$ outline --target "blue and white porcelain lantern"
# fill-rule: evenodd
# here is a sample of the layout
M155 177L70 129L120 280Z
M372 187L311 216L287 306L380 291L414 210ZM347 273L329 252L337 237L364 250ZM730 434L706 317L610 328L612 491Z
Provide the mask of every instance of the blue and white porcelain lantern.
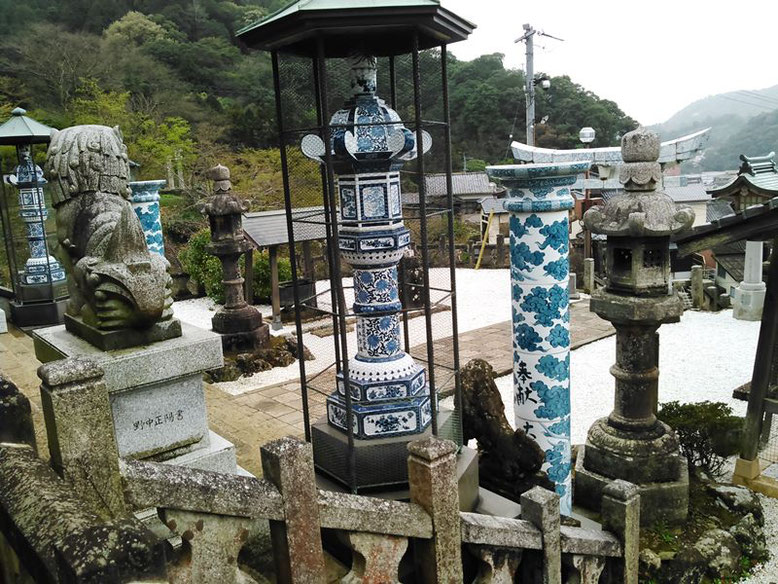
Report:
M402 308L399 298L397 266L410 242L410 233L403 223L399 172L404 162L417 157L416 136L404 126L397 113L376 96L376 57L359 55L352 59L351 80L353 96L332 116L330 150L336 175L340 206L339 243L341 257L353 266L357 344L357 353L348 363L348 385L339 374L336 391L326 399L328 423L347 432L346 385L351 393L354 436L359 439L386 438L422 433L430 425L432 403L424 369L402 350L399 312ZM323 163L326 146L317 134L303 137L301 148L305 156ZM427 152L432 142L426 132L422 151Z
M24 269L19 275L21 283L27 285L37 285L64 281L66 277L64 270L58 261L47 252L45 222L48 217L48 211L46 207L43 187L47 182L43 177L43 172L32 160L29 145L18 146L19 164L9 178L9 182L18 189L19 213L25 227L25 233L28 244L30 256L25 263Z
M545 454L543 469L556 486L562 513L570 514L572 509L570 421L570 320L568 282L569 276L569 212L574 203L570 190L578 175L589 168L589 162L492 166L486 169L490 178L498 180L509 190L503 207L510 212L510 239L514 372L514 407L516 427L522 429L537 442Z
M133 181L129 183L131 191L131 204L140 221L149 251L156 253L164 257L164 244L159 203L160 199L160 191L166 184L166 180L150 180L148 181Z

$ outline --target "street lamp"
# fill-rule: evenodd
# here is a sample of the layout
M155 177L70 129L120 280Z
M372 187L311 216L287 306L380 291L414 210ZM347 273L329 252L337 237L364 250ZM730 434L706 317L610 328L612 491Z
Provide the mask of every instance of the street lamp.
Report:
M579 132L579 139L584 145L586 147L593 142L596 136L595 130L591 127L588 126L583 128ZM584 237L584 259L592 257L591 231L585 228ZM585 173L584 193L585 198L583 211L584 213L589 209L590 199L590 192L588 188L589 170L587 169Z

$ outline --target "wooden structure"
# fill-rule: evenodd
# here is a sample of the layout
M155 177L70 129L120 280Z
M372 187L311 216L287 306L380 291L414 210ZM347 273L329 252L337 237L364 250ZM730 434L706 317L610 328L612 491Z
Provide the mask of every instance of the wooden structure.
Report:
M245 213L243 217L243 231L248 240L252 242L256 249L267 248L270 262L271 280L272 327L275 331L281 328L281 283L279 278L278 257L278 246L289 244L286 215L285 209L268 211ZM308 207L294 209L295 223L294 241L302 246L302 277L312 285L316 282L311 242L326 239L325 225L322 220L324 212L323 207ZM253 304L253 250L249 250L246 255L246 297L249 304Z
M778 411L778 368L776 364L776 346L778 339L778 260L773 252L769 264L766 295L756 355L748 399L748 405L740 455L736 465L733 481L772 496L778 496L778 484L773 480L762 476L758 454L760 439L765 421ZM743 240L760 241L773 239L773 250L778 239L778 196L761 205L748 207L737 213L708 224L696 227L692 232L676 239L680 256L703 250Z

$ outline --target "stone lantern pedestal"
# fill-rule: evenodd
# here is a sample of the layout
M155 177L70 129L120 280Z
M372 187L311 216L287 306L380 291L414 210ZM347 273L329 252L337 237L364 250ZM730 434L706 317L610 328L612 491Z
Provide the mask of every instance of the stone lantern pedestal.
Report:
M678 321L683 311L682 301L670 287L670 235L691 225L694 215L689 208L677 209L670 197L655 188L661 181L661 172L658 162L659 140L656 134L640 129L623 136L622 145L623 164L620 179L627 193L613 198L602 208L591 209L584 216L585 227L608 236L607 249L608 285L592 294L591 310L614 325L616 332L616 362L610 370L615 379L614 408L610 415L595 422L589 431L585 446L580 449L575 468L575 503L599 511L603 489L614 480L621 479L637 485L641 496L641 525L652 525L658 520L681 522L686 518L688 510L688 470L685 457L680 453L678 439L671 428L657 419L659 340L657 330L661 324Z
M574 206L570 188L579 174L589 169L588 161L556 164L511 165L487 167L487 174L507 187L509 193L504 205L510 213L510 233L514 371L514 406L516 427L523 430L536 441L546 455L542 469L555 484L562 513L569 515L572 511L570 421L570 396L569 267L569 226L568 211Z

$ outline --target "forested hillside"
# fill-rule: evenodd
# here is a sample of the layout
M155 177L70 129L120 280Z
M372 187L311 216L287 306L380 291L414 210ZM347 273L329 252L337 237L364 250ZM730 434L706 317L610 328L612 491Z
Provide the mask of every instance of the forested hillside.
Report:
M0 118L6 120L12 108L21 104L37 120L59 128L75 124L96 123L121 126L132 159L140 163L139 178L164 178L166 162L180 155L188 185L195 188L203 170L218 160L232 167L237 189L252 200L255 209L278 207L280 202L280 178L276 140L270 56L249 50L234 38L237 30L284 5L282 0L60 0L54 3L49 0L0 0L4 20L0 21ZM524 133L523 72L504 68L501 55L495 53L466 63L449 56L450 92L454 161L461 161L464 153L475 165L500 162L506 157L510 133L522 140ZM596 146L616 145L618 136L636 126L612 101L601 100L566 77L553 78L550 90L538 92L537 117L548 121L537 126L537 145L551 147L577 147L579 128L588 124L597 130ZM441 95L437 92L425 96L425 115L442 111ZM423 55L422 68L433 67L440 54L433 51ZM294 164L307 164L301 157Z

